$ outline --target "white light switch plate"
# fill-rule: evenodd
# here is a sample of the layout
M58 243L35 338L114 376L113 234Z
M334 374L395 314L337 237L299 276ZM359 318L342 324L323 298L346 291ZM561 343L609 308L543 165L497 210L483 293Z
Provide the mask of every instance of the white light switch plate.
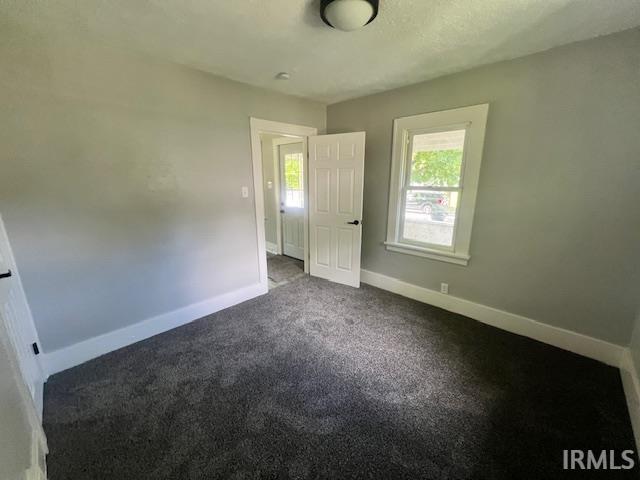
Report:
M248 198L249 196L249 189L247 186L243 186L241 190L242 197L244 198Z

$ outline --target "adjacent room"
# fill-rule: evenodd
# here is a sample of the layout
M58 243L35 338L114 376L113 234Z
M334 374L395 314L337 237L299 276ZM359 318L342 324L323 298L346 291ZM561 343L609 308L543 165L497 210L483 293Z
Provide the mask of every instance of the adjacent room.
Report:
M327 479L494 479L638 478L640 432L640 6L638 0L402 0L248 0L34 1L2 0L0 10L0 480Z
M305 229L306 209L307 202L305 184L305 139L297 136L282 136L277 134L261 133L260 138L264 200L265 244L267 260L267 273L270 289L283 285L303 276L305 272L304 264L308 245Z

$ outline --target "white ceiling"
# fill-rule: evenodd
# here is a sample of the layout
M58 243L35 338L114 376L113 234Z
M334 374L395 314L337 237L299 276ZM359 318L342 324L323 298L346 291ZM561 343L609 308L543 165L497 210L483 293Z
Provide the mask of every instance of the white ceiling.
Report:
M525 55L563 44L614 32L640 25L640 0L381 0L378 18L363 30L347 33L328 28L319 19L319 0L0 0L0 17L47 35L61 35L80 39L91 37L114 47L130 49L261 87L331 103L417 82L480 65ZM293 77L288 82L273 79L279 71L289 71Z

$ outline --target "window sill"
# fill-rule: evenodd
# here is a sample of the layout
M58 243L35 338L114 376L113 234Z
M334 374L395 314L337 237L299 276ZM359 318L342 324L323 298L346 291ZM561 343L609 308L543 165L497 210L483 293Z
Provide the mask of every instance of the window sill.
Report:
M386 241L388 242L384 242L387 250L431 259L459 265L467 266L470 259L470 255L451 253L438 250Z

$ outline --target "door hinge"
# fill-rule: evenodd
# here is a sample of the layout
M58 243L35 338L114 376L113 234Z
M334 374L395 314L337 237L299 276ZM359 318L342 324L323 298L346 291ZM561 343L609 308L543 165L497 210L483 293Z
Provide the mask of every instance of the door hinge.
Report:
M33 342L35 343L32 343L32 348L35 355L39 355L40 352L37 343Z

